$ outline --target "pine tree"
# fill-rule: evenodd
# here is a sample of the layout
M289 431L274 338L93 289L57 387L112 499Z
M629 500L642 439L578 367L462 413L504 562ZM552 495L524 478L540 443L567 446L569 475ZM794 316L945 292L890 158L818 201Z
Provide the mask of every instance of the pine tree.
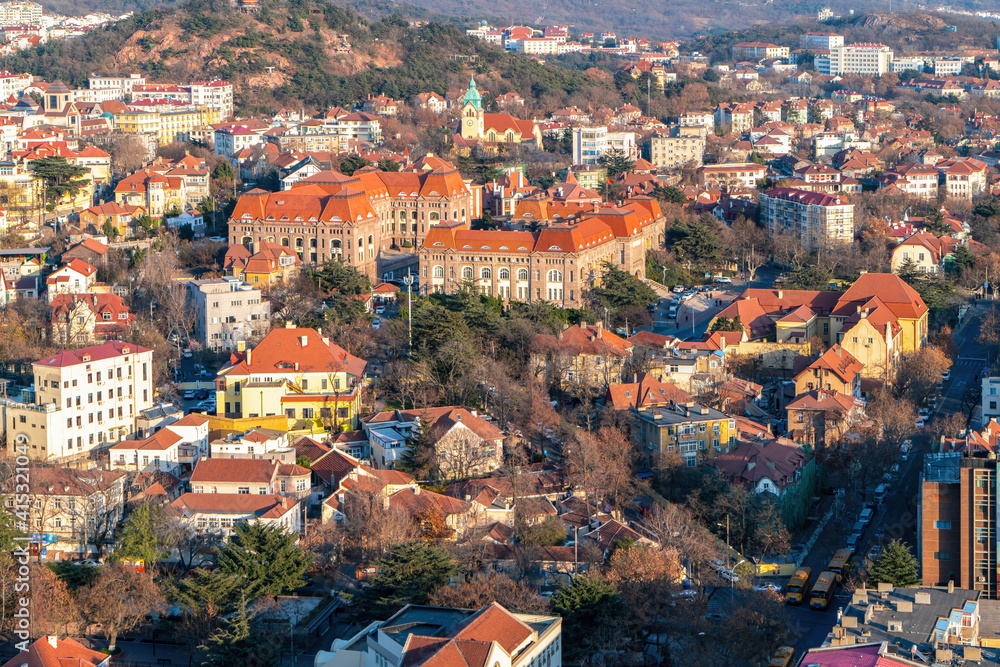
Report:
M572 659L580 658L591 653L609 639L608 634L616 634L624 630L626 610L621 598L615 588L599 576L576 576L570 585L559 589L553 596L553 610L562 617L565 636L564 646L568 657Z
M870 569L869 576L873 583L889 583L896 587L907 587L914 586L920 583L917 560L911 552L907 544L895 538L878 558Z
M234 535L219 550L216 571L222 574L234 575L242 579L245 596L252 600L261 595L283 595L305 584L304 576L313 559L296 544L296 536L278 528L256 522L238 524L234 529Z
M200 664L213 667L269 667L279 664L280 648L274 636L261 631L254 623L255 614L247 610L246 596L242 596L232 617L224 620L223 625L210 636L205 645L198 647L206 653Z
M115 555L121 560L128 560L143 561L146 565L151 566L165 556L166 550L157 534L157 527L163 520L163 508L149 503L142 503L132 511L122 528L119 548Z
M431 593L448 583L451 577L459 572L458 564L445 549L417 541L409 541L395 547L376 562L378 574L369 581L369 587L356 597L359 605L368 612L374 615L393 612L407 604L426 604Z

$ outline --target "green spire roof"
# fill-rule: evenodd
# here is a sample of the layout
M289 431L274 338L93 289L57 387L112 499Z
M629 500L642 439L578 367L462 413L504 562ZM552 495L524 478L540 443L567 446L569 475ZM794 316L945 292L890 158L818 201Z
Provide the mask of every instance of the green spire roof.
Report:
M482 99L480 94L477 89L473 75L470 79L469 87L467 92L464 97L464 103L472 103L477 110L482 110Z

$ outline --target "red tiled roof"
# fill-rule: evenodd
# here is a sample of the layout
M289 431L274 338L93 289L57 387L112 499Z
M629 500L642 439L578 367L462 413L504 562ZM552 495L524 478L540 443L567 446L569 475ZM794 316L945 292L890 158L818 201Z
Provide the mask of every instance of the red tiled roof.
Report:
M200 459L193 470L190 480L191 483L210 483L214 482L227 483L269 483L273 480L278 464L271 460L257 459Z
M537 349L549 348L558 349L573 354L609 355L621 357L627 356L633 345L628 341L607 330L600 326L590 326L574 325L561 332L559 336L548 334L536 334L531 345Z
M622 410L647 406L665 405L671 402L684 403L692 400L692 395L680 389L674 384L661 382L652 376L644 373L637 382L621 384L609 385L606 394L606 404L617 410Z
M274 328L255 347L242 355L234 354L232 364L220 373L237 377L265 373L338 373L343 372L355 377L361 377L367 364L364 360L349 354L337 344L324 339L316 330L305 328Z
M278 518L296 506L295 502L281 496L268 494L197 493L188 492L172 502L171 506L188 514L203 513L229 513L245 515L252 514L259 518Z
M53 356L34 362L36 364L51 367L64 367L132 354L150 352L147 348L121 341L109 341L104 344L72 350L64 350Z
M52 646L49 636L44 636L31 644L25 652L19 653L14 657L4 663L3 667L95 667L106 663L111 659L108 655L88 648L71 638L56 639L53 635L56 645Z

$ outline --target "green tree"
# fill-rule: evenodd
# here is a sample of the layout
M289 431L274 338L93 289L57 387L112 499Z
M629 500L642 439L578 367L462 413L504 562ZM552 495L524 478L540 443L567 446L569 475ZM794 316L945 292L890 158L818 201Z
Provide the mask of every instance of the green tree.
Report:
M920 581L918 574L918 563L907 544L895 538L875 561L869 572L869 577L872 583L889 583L897 587L909 587L918 585Z
M591 290L591 297L599 305L616 311L631 306L645 306L657 300L656 292L647 285L629 273L610 264L606 264L604 270L600 287L596 287Z
M561 148L564 153L572 154L573 142L573 134L571 128L566 128L563 132L560 139Z
M312 273L312 278L318 285L321 291L335 293L347 296L352 296L362 294L367 294L371 292L371 283L367 276L361 273L354 267L337 260L327 260L321 269Z
M295 464L307 469L311 469L312 461L307 456L299 454L296 458Z
M352 175L356 170L371 164L369 161L362 157L357 155L350 155L341 162L340 166L340 170L343 174L348 176Z
M619 175L631 170L634 165L634 161L630 160L625 152L619 149L611 149L599 157L599 162L607 171L607 177L613 179Z
M594 653L602 647L603 633L608 632L621 632L626 619L626 609L616 589L598 576L584 575L573 578L571 585L560 588L553 596L553 610L562 617L565 640L563 644L567 657L572 661Z
M936 237L940 237L946 234L950 233L951 229L945 222L943 214L940 210L936 210L934 213L926 218L924 224L924 229Z
M369 580L369 586L357 596L359 606L376 617L395 610L407 604L426 604L431 593L447 583L460 569L457 563L445 549L419 541L409 541L396 546L376 562L379 573Z
M378 161L376 165L379 170L386 172L400 172L402 167L400 163L389 158L383 158Z
M237 175L235 170L231 164L227 161L224 161L219 163L212 173L212 178L219 181L235 182Z
M746 329L738 316L734 318L722 317L717 318L710 328L709 333L713 333L717 331L737 332L741 332Z
M312 556L303 551L297 544L297 536L275 527L254 522L235 525L233 536L218 551L216 571L223 575L235 575L241 579L243 592L252 600L261 595L278 595L285 594L305 584L304 575L312 561Z
M682 190L674 186L658 186L653 190L652 195L660 201L672 203L683 204L686 202L686 196Z
M271 667L280 663L281 647L276 637L270 633L262 631L255 621L255 614L247 610L246 596L242 596L232 617L223 619L222 625L209 637L205 645L198 646L204 653L201 665L213 667Z
M32 173L44 181L46 198L50 202L57 202L68 194L77 192L84 182L81 178L89 172L85 167L70 164L65 157L53 156L39 159L32 163L31 168Z
M952 258L951 266L952 270L961 272L973 267L976 263L976 256L970 251L966 245L963 245L958 247Z
M767 158L757 151L753 151L748 158L749 162L750 162L762 165L766 165L768 162Z
M473 220L471 228L473 230L494 230L497 226L490 213L487 211L483 213L481 218Z
M912 284L920 278L920 273L916 264L913 259L909 257L905 259L896 272L898 276L908 283Z
M184 609L188 615L210 620L232 611L240 599L242 592L242 583L238 576L220 574L220 572L197 568L192 575L176 580L171 589L171 596L174 602Z
M115 241L119 234L117 226L112 223L111 220L106 220L101 229L103 234L108 237L109 241Z
M152 566L167 555L166 549L161 540L159 528L164 520L164 510L162 506L149 503L142 503L133 509L128 518L123 525L120 536L119 547L115 555L120 560L141 560L148 566Z
M667 233L667 246L671 248L677 258L683 262L689 261L697 264L710 265L717 261L723 250L723 244L716 230L718 224L716 220L709 215L710 220L703 216L691 221L676 219Z
M190 241L194 239L194 231L192 225L189 223L183 223L178 229L178 238L182 240Z

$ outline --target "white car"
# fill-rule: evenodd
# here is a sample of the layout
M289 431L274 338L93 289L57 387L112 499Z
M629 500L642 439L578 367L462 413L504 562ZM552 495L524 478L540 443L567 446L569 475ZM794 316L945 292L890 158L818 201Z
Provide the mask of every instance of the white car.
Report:
M731 284L732 282L731 278L725 277L720 277L715 279L715 282L721 284Z
M922 416L918 416L915 422L916 429L917 428L924 428L925 424L925 418Z
M185 350L182 354L183 358L191 359L194 356L190 350Z
M942 374L942 381L948 381L950 378L950 370L946 371Z
M372 328L376 330L380 329L381 321L382 320L378 317L377 317L373 320L372 324Z
M679 294L683 292L684 291L684 287L680 285L677 285L673 287L671 291L674 293Z

